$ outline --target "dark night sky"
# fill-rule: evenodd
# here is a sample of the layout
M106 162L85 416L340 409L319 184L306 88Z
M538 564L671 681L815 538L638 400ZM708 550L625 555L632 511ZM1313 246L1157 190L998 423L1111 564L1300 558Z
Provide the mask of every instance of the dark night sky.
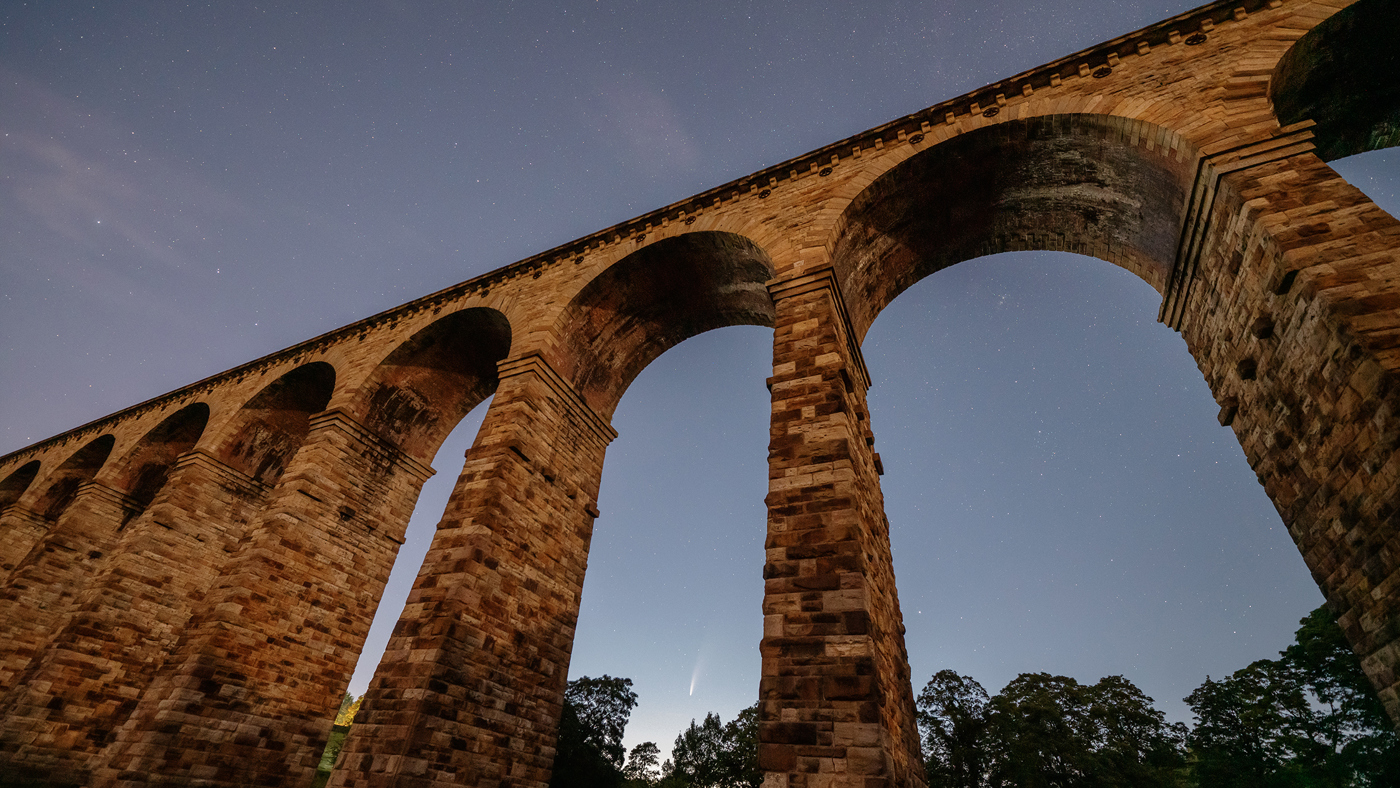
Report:
M169 390L1191 7L1175 0L1069 0L660 4L640 2L485 3L10 3L0 11L0 452L7 452ZM1275 654L1321 597L1215 406L1180 337L1155 321L1158 297L1143 281L1102 261L1070 255L1023 253L972 261L928 278L899 298L876 322L864 345L874 380L871 398L913 673L919 686L943 666L974 676L994 692L1021 671L1128 676L1178 720L1189 716L1180 699L1203 680ZM688 720L718 710L726 719L756 699L771 330L733 327L696 337L661 357L630 388L613 421L622 436L610 447L571 675L630 675L641 698L627 741L656 740L665 749ZM478 408L441 449L366 655L376 661L481 415ZM1399 209L1400 158L1382 151L1337 166L1392 213ZM371 672L363 666L350 689L361 693Z

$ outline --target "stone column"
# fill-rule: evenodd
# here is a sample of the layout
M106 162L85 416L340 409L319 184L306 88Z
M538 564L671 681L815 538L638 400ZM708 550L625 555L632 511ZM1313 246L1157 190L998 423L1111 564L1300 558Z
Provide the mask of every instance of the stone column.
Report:
M310 785L336 710L357 659L421 486L433 471L369 431L347 413L332 409L312 418L309 433L214 586L198 606L184 632L109 749L96 760L93 785Z
M44 538L14 570L6 587L0 591L0 643L6 644L0 656L0 692L12 689L31 662L65 624L79 594L85 589L112 548L123 523L139 509L139 505L121 492L97 482L87 482L80 487L72 502L65 508Z
M122 529L111 555L65 625L0 703L0 769L31 778L34 784L86 783L88 763L136 706L138 698L185 626L193 607L210 588L268 488L198 449L180 456L152 506Z
M550 776L592 528L604 450L616 433L537 355L500 362L500 385L462 472L414 588L354 724L330 783L334 786L485 786L543 788Z
M18 504L13 504L0 510L0 588L4 585L11 574L23 561L48 531L52 523L38 514Z
M760 704L759 763L765 774L765 788L922 787L924 780L902 618L897 600L888 531L878 477L882 469L873 442L865 396L870 381L836 282L829 267L769 284L776 309L769 478Z
M1400 224L1314 156L1306 123L1258 143L1210 155L1203 163L1181 252L1164 301L1163 321L1180 330L1221 407L1220 422L1234 429L1245 453L1395 721L1400 722L1400 456Z

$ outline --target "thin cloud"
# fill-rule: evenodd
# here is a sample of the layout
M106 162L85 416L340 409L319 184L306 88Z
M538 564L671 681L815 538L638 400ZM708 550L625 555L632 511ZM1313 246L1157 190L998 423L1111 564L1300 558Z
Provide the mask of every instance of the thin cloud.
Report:
M8 198L26 219L73 243L81 252L95 256L117 250L174 270L191 265L214 228L247 213L233 200L206 183L198 174L172 161L118 121L8 70L0 70L0 105L12 108L0 125L0 165L8 174Z
M605 136L621 142L621 153L646 175L652 177L675 172L691 173L699 170L700 154L692 136L683 127L679 114L665 92L635 75L624 74L601 80L597 90L602 112L594 121Z

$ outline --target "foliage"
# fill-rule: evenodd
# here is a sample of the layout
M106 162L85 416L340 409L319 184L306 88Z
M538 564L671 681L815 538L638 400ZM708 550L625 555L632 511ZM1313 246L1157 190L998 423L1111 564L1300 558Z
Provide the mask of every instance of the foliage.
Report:
M1376 694L1331 613L1322 607L1302 619L1294 641L1276 660L1260 660L1219 681L1208 679L1186 699L1198 721L1189 738L1194 772L1200 784L1230 788L1365 788L1400 785L1400 743Z
M1166 723L1164 716L1132 683L1119 676L1108 677L1089 687L1071 678L1040 673L1020 675L993 698L974 680L946 670L936 674L917 698L918 720L926 748L926 770L930 788L1049 788L1053 786L1172 786L1183 763L1181 743L1185 731Z
M660 754L659 747L653 742L644 742L634 747L628 757L626 765L623 770L623 774L626 784L630 788L643 788L654 785L660 780L659 758Z
M631 690L632 680L604 675L598 678L582 677L569 683L566 689L554 766L550 782L551 788L620 788L624 780L622 769L624 762L623 734L632 710L637 704L637 694Z
M351 725L357 712L361 705L364 695L357 698L350 693L346 693L343 698L342 702L334 722L335 725L347 726Z
M758 788L762 781L762 773L757 763L758 705L753 705L739 712L735 719L725 724L717 714L709 713L702 723L691 722L690 726L678 736L673 747L672 756L663 769L662 788Z
M929 788L980 788L985 785L988 706L991 700L981 685L970 677L963 677L951 670L942 670L935 674L921 692L916 701L918 726L922 732Z
M1195 728L1168 723L1150 698L1123 676L1108 676L1091 685L1044 673L1023 673L992 697L973 679L949 670L938 671L920 693L916 702L929 788L1372 788L1400 786L1400 741L1377 695L1331 614L1321 607L1302 620L1294 641L1276 660L1260 660L1220 680L1208 679L1185 699L1196 716ZM552 786L599 788L759 788L763 778L757 764L758 704L745 709L729 724L712 712L677 736L671 758L658 769L659 748L650 741L634 747L623 768L622 733L637 699L629 680L604 677L569 683Z

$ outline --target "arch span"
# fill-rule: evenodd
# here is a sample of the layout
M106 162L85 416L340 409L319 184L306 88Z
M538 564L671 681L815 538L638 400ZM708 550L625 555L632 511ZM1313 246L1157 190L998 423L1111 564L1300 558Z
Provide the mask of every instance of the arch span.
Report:
M227 430L229 434L217 452L220 459L250 477L264 484L274 483L308 432L310 415L325 409L333 392L336 375L334 367L325 362L313 362L290 371L267 386L242 407Z
M1153 124L1113 117L1081 114L1048 116L1002 123L959 136L916 155L877 178L846 209L834 234L833 261L857 334L862 337L881 309L920 278L961 261L998 252L1042 249L1080 252L1118 264L1162 291L1174 259L1198 155L1192 144Z
M0 510L18 501L37 475L40 467L40 461L34 460L20 467L0 482Z
M1319 156L1327 162L1358 153L1400 144L1400 50L1394 43L1400 27L1400 5L1390 0L1361 0L1331 16L1294 43L1274 69L1268 90L1280 123L1286 126L1311 119L1318 125L1313 129Z
M105 463L115 443L115 437L109 434L94 439L65 460L46 481L46 489L31 508L40 515L49 519L56 519L73 499L81 485L92 480L98 471Z
M0 584L6 579L10 571L26 556L33 545L41 538L47 525L31 512L16 505L34 481L41 467L40 460L33 460L13 471L0 484Z
M511 325L503 314L487 307L475 307L446 315L413 335L386 357L362 387L352 408L363 420L364 424L417 460L430 462L438 447L462 417L494 391L498 381L496 364L508 355L511 344Z
M608 418L629 384L649 364L669 348L704 331L732 325L773 326L774 312L765 284L773 275L773 264L766 252L748 238L733 233L704 231L664 239L626 256L594 279L577 294L555 323L555 334L559 339L556 366L594 409Z
M124 458L115 485L130 497L137 508L127 513L126 520L130 520L150 505L164 484L177 458L194 447L207 425L210 413L209 405L198 401L181 409L168 417L144 436L137 446Z

